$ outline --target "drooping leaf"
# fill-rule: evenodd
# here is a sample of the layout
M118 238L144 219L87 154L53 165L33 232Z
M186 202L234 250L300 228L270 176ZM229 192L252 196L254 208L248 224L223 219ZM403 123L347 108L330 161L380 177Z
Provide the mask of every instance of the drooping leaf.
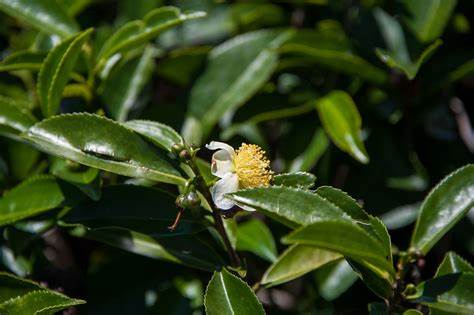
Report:
M311 188L314 184L316 180L316 176L310 173L304 172L297 172L293 173L287 173L275 175L273 179L273 183L274 185L291 187L307 189Z
M325 152L329 145L329 140L326 135L322 128L318 128L315 133L311 141L303 152L291 162L289 169L290 172L308 171L312 169L317 163Z
M227 264L222 255L217 250L219 244L199 234L178 236L174 237L159 237L119 227L102 227L98 228L85 230L77 229L74 233L75 236L83 237L101 242L139 255L171 262L206 271L213 271L221 268Z
M310 246L296 244L291 246L281 254L278 258L266 271L262 278L261 283L267 286L272 286L284 283L300 277L309 272L331 262L343 258L340 254Z
M173 144L178 144L183 145L184 141L180 135L172 128L164 124L157 122L153 121L141 120L132 120L126 122L125 126L133 130L143 136L154 144L166 150L171 152Z
M243 251L249 251L262 258L270 262L275 262L277 254L276 245L272 234L266 225L261 220L251 220L238 225L237 232L237 238L236 249Z
M453 273L465 272L469 272L474 273L474 268L469 262L465 260L454 252L448 252L445 256L436 273L435 277L437 277Z
M79 27L75 21L69 16L64 8L55 0L30 1L26 0L0 0L0 10L29 24L36 28L49 34L55 34L64 38L70 36L79 31Z
M94 200L98 200L101 195L101 190L100 188L101 180L99 176L99 169L86 167L77 163L59 158L54 158L50 166L50 173L59 178L72 184L84 193Z
M441 36L450 18L455 6L456 6L457 0L421 0L417 1L403 0L402 3L404 6L404 17L406 22L412 31L418 38L421 41L425 43L431 42Z
M207 136L213 127L226 112L233 111L245 103L252 95L256 93L269 78L276 68L278 56L276 49L291 35L291 31L275 31L263 30L240 35L214 48L209 55L207 68L194 85L191 91L188 117L183 130L184 137L189 143L200 144ZM221 71L225 67L226 71Z
M0 313L7 315L43 315L52 314L64 309L77 305L84 304L86 301L70 298L58 292L47 289L29 280L22 279L13 275L4 272L0 272Z
M361 136L361 118L356 106L349 94L342 91L334 91L316 102L316 107L323 126L334 143L342 150L348 153L360 162L365 163L369 163L369 158L365 149Z
M382 10L377 8L374 13L374 14L384 37L388 50L377 48L375 51L380 60L388 65L389 67L398 69L404 72L410 80L414 79L422 64L426 62L442 43L442 40L437 40L424 49L414 62L412 61L405 41L405 37L401 26L396 20Z
M104 83L104 88L102 96L107 107L111 115L115 120L122 121L127 120L128 114L137 101L139 94L149 80L154 69L154 57L155 53L153 47L148 47L144 50L143 54L116 67L112 71L107 77Z
M120 174L125 176L136 177L176 184L183 183L184 180L163 153L154 150L138 135L129 129L113 121L97 115L78 113L57 116L44 120L30 128L24 137L39 146L43 151L89 166Z
M433 189L425 199L421 207L420 213L414 230L411 242L411 246L425 254L429 251L444 234L450 229L470 210L474 207L474 165L468 165L457 170L446 177Z
M336 219L323 219L302 227L301 227L284 237L283 242L287 244L300 244L313 246L335 252L351 258L373 269L374 272L378 273L380 277L391 281L394 272L390 257L387 257L386 250L381 242L356 224L348 220Z
M89 29L65 40L55 47L50 51L41 67L38 77L38 84L37 88L43 114L46 118L56 114L58 111L62 94L81 51L83 44L86 42L93 30Z
M379 84L383 84L387 79L386 73L382 70L374 66L353 52L352 48L348 39L342 36L333 36L329 34L324 34L317 31L307 30L300 30L292 39L282 46L281 52L299 56L306 56L309 58L302 58L300 62L296 62L307 68L308 64L315 63L331 70L351 75L355 75L374 83ZM291 61L291 57L283 57L283 63L286 60Z
M130 21L121 27L105 42L100 51L97 58L99 65L104 65L108 58L117 53L121 53L147 43L147 42L156 37L161 33L172 27L180 24L187 20L198 18L205 16L204 12L181 13L179 9L174 7L161 7L150 12L141 20Z
M35 117L25 108L20 105L16 104L16 101L12 99L0 96L0 134L14 139L18 139L18 135L23 132L24 132L33 125L37 121Z
M351 287L358 278L357 274L353 270L346 260L340 260L322 267L315 272L315 276L318 288L319 293L325 300L330 301L334 300Z
M28 179L11 190L5 193L0 200L0 226L12 223L44 212L58 207L62 204L65 198L57 181L53 176L39 176Z
M7 71L28 70L37 71L39 70L44 59L46 54L42 52L26 51L20 51L11 54L3 59L0 63L0 72Z
M228 271L224 269L220 272L215 272L208 285L205 296L205 302L206 314L211 315L231 315L244 314L248 315L261 314L265 314L265 313L261 304L251 289L247 284L237 277L228 272Z
M416 293L407 297L410 301L428 306L432 309L459 314L472 314L474 311L474 273L454 273L441 276L428 280L418 285L416 289Z

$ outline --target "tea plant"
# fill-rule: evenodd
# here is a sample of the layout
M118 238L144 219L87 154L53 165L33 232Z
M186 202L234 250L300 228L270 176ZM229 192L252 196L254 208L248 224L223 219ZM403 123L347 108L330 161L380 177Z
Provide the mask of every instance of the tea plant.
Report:
M469 94L472 90L473 56L470 19L474 4L457 0L389 1L171 1L149 0L100 1L88 0L0 0L0 192L0 314L9 314L187 314L313 314L352 313L389 314L474 314L473 222L474 194L474 134L470 122Z

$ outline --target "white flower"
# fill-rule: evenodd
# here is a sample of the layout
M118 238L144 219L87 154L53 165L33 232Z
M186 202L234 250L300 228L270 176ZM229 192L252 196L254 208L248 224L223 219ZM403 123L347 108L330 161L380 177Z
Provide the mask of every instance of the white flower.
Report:
M273 172L270 169L270 164L269 160L265 158L265 152L257 145L243 143L240 148L236 151L226 143L213 141L205 146L211 150L219 150L212 155L211 171L213 175L220 178L211 189L212 198L216 206L221 209L226 210L232 208L235 204L232 200L228 199L225 195L236 191L242 188L250 188L264 186L269 186L272 179ZM253 211L254 209L241 205L238 205L245 210Z

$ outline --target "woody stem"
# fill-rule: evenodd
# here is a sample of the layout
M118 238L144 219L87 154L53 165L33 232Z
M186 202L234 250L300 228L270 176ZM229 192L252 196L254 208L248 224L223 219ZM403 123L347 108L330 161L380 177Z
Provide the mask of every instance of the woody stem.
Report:
M210 206L212 211L212 215L214 219L214 226L222 239L228 254L232 266L237 267L241 266L241 262L238 255L232 246L224 226L223 220L221 215L221 211L215 205L208 187L197 166L193 159L189 160L189 165L196 176L195 181L196 185L198 189L202 194Z

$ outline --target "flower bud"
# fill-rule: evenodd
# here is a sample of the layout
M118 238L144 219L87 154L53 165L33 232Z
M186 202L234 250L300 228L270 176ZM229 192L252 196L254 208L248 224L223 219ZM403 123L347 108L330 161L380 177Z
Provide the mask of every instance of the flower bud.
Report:
M200 206L201 202L199 195L194 191L192 191L183 196L184 197L183 205L187 208L191 209L196 208L199 206Z

